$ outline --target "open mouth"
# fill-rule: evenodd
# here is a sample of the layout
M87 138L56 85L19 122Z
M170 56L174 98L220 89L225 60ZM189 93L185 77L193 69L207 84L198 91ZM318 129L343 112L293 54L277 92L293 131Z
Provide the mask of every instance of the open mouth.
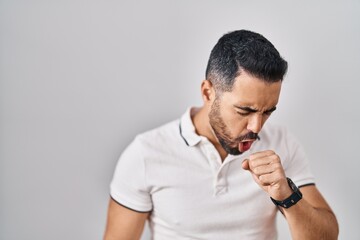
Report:
M252 145L255 140L245 140L241 142L240 142L238 147L240 152L244 152L250 149Z

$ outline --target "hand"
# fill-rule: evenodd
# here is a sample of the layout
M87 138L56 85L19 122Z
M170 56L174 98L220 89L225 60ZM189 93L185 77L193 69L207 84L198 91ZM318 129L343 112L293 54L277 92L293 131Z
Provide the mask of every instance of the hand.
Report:
M281 201L285 199L291 195L292 191L288 184L279 156L274 152L270 150L259 152L250 155L249 158L244 160L242 164L243 169L250 171L256 183L274 199Z

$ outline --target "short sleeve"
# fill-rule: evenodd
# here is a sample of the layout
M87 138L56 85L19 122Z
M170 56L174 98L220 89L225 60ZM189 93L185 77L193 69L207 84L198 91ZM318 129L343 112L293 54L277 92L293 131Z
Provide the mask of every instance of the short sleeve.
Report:
M110 194L113 199L120 204L130 209L140 212L148 212L152 210L152 204L151 197L146 185L146 171L144 162L144 158L142 156L143 149L138 138L134 138L136 139L127 147L118 160L110 187Z
M299 187L307 185L315 184L315 180L313 175L310 169L309 162L304 149L302 145L298 142L294 136L287 131L286 132L287 154L288 156L285 163L283 163L285 171L287 177L291 178L294 183Z

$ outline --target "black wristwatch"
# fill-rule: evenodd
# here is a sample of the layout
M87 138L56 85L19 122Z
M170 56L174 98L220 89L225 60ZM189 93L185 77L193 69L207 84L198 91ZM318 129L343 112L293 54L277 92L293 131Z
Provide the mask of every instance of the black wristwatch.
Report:
M289 208L294 205L300 200L302 199L302 194L298 188L293 182L290 178L287 178L288 183L293 192L289 197L282 201L279 201L274 199L270 197L273 202L276 206L279 206L285 208Z

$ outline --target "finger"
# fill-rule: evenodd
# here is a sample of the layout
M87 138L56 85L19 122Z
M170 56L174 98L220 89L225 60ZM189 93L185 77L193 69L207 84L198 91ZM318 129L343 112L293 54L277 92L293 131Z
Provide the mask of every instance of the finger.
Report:
M250 170L249 164L249 160L247 159L245 159L242 163L242 168L245 170Z
M271 150L264 150L266 151L262 151L251 154L249 157L250 160L254 159L259 158L270 156L275 154L275 152Z
M250 158L249 161L249 165L250 169L253 169L259 166L266 165L267 165L280 162L280 159L278 155L274 154L270 155L264 156L257 158Z
M270 174L274 172L280 168L282 166L278 163L273 163L275 164L271 164L261 165L254 168L252 168L252 171L255 175L260 176L258 175Z
M258 176L258 178L260 185L264 186L268 186L272 184L273 182L274 177L273 174L265 174Z
M275 174L271 173L273 174L267 174L261 175L258 177L259 181L262 186L272 186L277 183L281 181L280 180L284 178L285 179L281 174Z

